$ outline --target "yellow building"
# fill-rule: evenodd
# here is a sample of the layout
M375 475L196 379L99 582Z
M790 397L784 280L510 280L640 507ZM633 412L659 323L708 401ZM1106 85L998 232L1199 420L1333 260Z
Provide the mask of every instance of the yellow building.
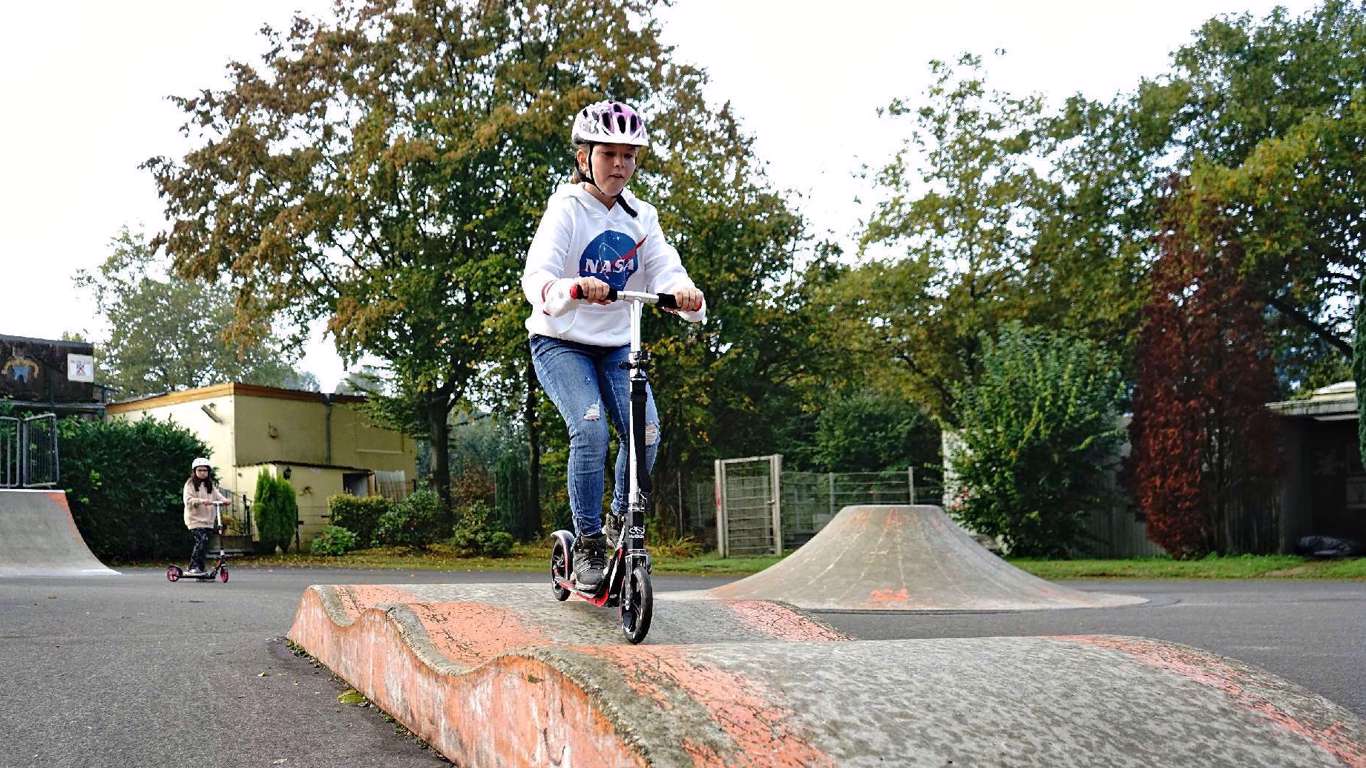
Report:
M245 503L253 495L258 474L265 472L288 480L296 492L300 516L299 539L305 546L327 522L327 498L346 491L358 495L379 494L395 500L407 494L416 475L416 447L414 441L400 432L372 424L356 406L366 398L359 396L320 393L232 383L157 395L108 405L108 417L135 421L146 416L176 423L197 435L210 448L215 475L224 488L233 492L233 516L244 521Z

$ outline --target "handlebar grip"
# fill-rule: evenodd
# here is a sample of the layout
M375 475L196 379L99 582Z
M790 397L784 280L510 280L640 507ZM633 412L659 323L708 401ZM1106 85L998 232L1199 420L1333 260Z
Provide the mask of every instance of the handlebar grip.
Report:
M571 299L579 300L583 298L581 286L576 283L570 287L569 295ZM617 288L610 288L606 299L608 302L617 300L618 296Z

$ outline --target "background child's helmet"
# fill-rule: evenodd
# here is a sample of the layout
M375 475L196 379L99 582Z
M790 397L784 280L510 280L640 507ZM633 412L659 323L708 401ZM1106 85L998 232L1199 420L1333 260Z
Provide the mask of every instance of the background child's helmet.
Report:
M192 471L197 468L201 466L207 467L211 467L210 461L206 458L196 458L192 463Z
M606 100L584 107L575 117L571 134L572 141L576 144L610 143L637 146L647 146L649 142L645 122L633 108L621 102Z

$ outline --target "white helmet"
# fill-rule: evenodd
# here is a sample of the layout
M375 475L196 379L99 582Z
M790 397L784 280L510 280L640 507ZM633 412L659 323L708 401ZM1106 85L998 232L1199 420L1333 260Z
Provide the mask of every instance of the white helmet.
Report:
M647 146L649 142L645 121L632 107L621 102L606 100L591 105L581 110L575 117L571 134L572 141L576 144L600 143L625 144L635 146Z
M192 463L192 472L196 469L202 466L205 467L211 467L211 464L207 458L200 457L195 459Z

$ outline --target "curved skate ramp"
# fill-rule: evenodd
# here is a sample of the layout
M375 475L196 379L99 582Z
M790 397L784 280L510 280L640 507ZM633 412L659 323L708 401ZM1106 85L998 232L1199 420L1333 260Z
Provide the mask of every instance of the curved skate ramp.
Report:
M868 505L844 507L818 534L786 558L759 573L705 592L717 598L778 600L806 609L865 611L1007 611L1076 608L1115 607L1147 602L1141 597L1087 592L1054 584L1013 567L981 546L935 505Z
M98 561L89 549L75 525L64 491L15 489L2 489L0 493L0 577L119 575Z
M646 643L632 647L621 641L615 613L577 600L557 604L543 585L313 586L302 597L288 637L459 766L881 766L885 765L1142 766L1366 766L1366 723L1337 705L1260 670L1192 648L1139 638L1105 636L881 641L854 641L789 606L759 601L660 599Z

